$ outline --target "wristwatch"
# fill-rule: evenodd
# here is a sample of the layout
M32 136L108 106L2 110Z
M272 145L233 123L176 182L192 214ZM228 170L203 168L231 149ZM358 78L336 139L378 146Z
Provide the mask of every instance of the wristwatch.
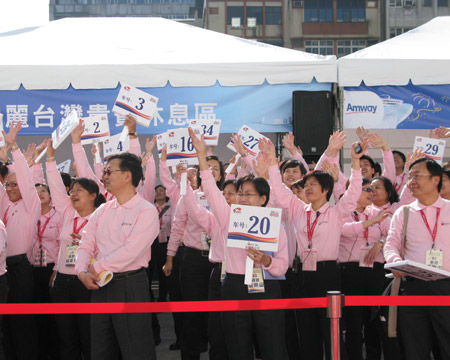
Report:
M129 132L128 135L131 136L137 136L137 132Z
M384 245L386 241L385 239L381 239L380 238L379 243L382 243Z

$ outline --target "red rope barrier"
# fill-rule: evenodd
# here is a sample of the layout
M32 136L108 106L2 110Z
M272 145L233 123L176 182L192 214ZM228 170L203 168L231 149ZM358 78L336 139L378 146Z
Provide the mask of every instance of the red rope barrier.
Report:
M287 309L328 308L328 297L320 298L283 299L263 300L246 300L212 301L172 302L128 303L73 303L29 304L0 304L0 314L90 314L121 313L143 313L152 312L156 313L233 311L268 310ZM450 296L345 296L344 306L450 306Z

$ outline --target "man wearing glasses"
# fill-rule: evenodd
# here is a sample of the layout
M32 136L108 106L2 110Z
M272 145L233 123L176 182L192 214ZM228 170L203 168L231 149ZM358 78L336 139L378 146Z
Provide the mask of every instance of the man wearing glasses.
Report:
M407 224L406 239L403 254L401 253L404 216L404 207L399 208L394 214L384 250L386 261L390 263L407 259L430 265L432 260L437 262L437 267L450 272L450 244L448 236L450 228L450 202L441 198L439 194L442 184L443 169L434 160L423 158L413 162L410 167L409 178L407 185L416 200L409 205L409 218ZM446 307L400 307L399 312L399 321L401 337L407 360L430 359L433 331L437 336L442 358L450 359L450 308ZM431 281L425 281L406 276L404 295L450 295L450 279ZM396 277L405 277L403 273L393 272Z
M92 216L85 230L79 247L76 268L79 278L88 289L94 290L91 298L92 302L150 302L148 278L145 270L151 258L151 246L154 239L158 236L159 230L158 214L155 207L137 194L136 188L143 176L141 161L136 155L128 153L111 156L106 165L103 178L106 190L115 196L115 200L110 201L97 209ZM119 349L123 359L156 359L150 313L144 314L99 314L91 316L92 358L109 360L117 357ZM100 289L97 283L100 273L107 270L114 272L112 281Z

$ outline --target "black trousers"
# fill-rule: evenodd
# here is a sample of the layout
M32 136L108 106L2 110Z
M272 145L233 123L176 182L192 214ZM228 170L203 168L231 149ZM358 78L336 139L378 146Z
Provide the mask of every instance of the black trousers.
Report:
M208 252L203 252L185 246L183 260L180 271L181 292L183 301L204 301L208 299L208 289L210 276L213 266L209 261L207 256ZM204 312L200 313L196 312L184 313L181 342L181 356L183 360L196 360L200 358L200 354L202 339L202 335L208 327L208 313Z
M342 281L342 290L345 295L381 295L385 281L384 264L375 262L373 268L362 267L356 262L349 262L339 264ZM363 328L370 327L372 331L365 331L365 343L372 343L380 342L380 336L377 331L375 321L370 321L371 309L368 307L344 307L344 320L346 332L345 341L348 357L351 360L363 360L362 350L363 340ZM375 339L368 338L373 336Z
M63 314L55 316L59 338L59 342L60 360L89 360L91 357L90 318L90 314ZM53 286L50 291L52 301L56 303L85 303L90 302L91 292L81 282L76 275L67 275L58 272L55 279Z
M6 274L0 276L0 303L6 303L7 299L8 287L6 278ZM3 346L3 334L2 329L3 315L0 314L0 360L4 360L5 356Z
M166 301L168 292L168 288L166 278L162 269L166 261L167 253L167 243L159 243L157 237L152 245L151 252L151 259L148 266L147 271L149 280L151 285L155 271L157 272L159 287L159 299L156 301Z
M323 359L324 353L327 360L331 360L331 349L330 320L326 315L326 309L302 309L298 311L298 325L299 331L301 359ZM323 261L317 263L317 271L302 271L300 279L300 294L302 298L317 297L325 297L328 291L341 291L341 286L340 273L336 261ZM341 360L347 359L346 353L341 333Z
M221 312L209 312L208 329L210 347L209 354L209 360L225 360L229 359L226 345L223 328L221 317ZM222 265L223 264L217 263L212 270L210 278L208 296L208 300L216 301L221 299L221 290L222 284L220 280Z
M441 358L445 360L450 360L450 307L436 307L412 306L410 307L399 307L399 322L401 339L407 360L424 360L431 359L432 342L433 330L439 344ZM408 277L404 285L404 295L422 295L433 296L450 295L450 280L424 281Z
M288 359L285 341L285 335L284 310L264 310L262 311L228 311L222 313L222 321L230 360L254 360L254 354L253 350L255 341L257 342L261 353L262 360L284 360ZM222 286L222 300L236 300L277 299L281 298L281 292L278 280L269 280L264 282L265 288L265 293L248 293L248 287L244 283L244 275L230 274L228 272ZM256 339L252 338L255 334Z
M300 347L297 323L297 310L293 309L284 309L285 315L285 324L286 344L289 357L290 360L296 360L300 358ZM283 299L293 298L297 298L299 294L298 284L301 274L297 274L293 272L291 268L289 268L286 273L286 280L279 281Z
M6 322L4 331L5 337L5 353L8 358L14 358L17 360L24 360L37 359L37 330L35 320L33 315L9 315L5 317ZM7 298L7 303L31 303L33 291L33 270L25 254L21 255L13 256L6 258L7 270L6 277L9 290Z
M180 278L180 270L184 252L184 246L180 246L175 257L173 257L173 266L172 271L169 277L167 277L167 282L170 301L182 301L181 289ZM174 322L174 329L176 337L176 341L181 344L181 338L182 328L184 313L177 312L172 314Z
M92 359L99 360L113 360L118 358L119 348L123 360L139 360L143 359L148 360L152 360L156 359L155 347L152 330L152 318L150 313L136 314L133 313L129 314L96 314L91 316L91 349ZM146 272L143 268L142 271L120 279L118 276L105 286L92 292L91 298L91 302L150 302L150 297L148 289L149 283Z
M58 335L55 315L51 314L46 315L35 315L36 323L39 330L38 333L38 358L43 360L54 359L59 359L58 348ZM51 303L49 283L55 263L50 263L45 267L33 267L34 286L33 289L33 303Z

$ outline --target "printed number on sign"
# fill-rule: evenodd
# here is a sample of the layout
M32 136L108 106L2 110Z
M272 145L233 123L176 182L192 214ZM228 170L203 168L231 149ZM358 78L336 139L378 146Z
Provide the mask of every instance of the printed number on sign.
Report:
M426 149L424 153L428 155L436 155L439 149L439 148L437 144L433 145L429 144L426 144Z
M269 218L265 217L262 218L260 223L258 216L251 216L249 221L254 221L253 225L252 225L248 231L248 233L253 234L259 234L258 229L254 229L258 224L259 222L259 231L264 235L268 234L268 233L270 229L270 222Z
M95 126L94 133L100 133L99 126L100 125L99 122L94 122L93 125Z
M243 143L247 148L252 149L258 144L259 140L259 139L252 136L248 136L250 137ZM252 143L253 141L253 145Z
M140 103L136 106L134 107L138 110L142 110L143 108L143 104L145 103L145 99L141 98L139 98Z
M117 150L122 151L123 151L123 146L121 141L119 141L117 148Z
M192 152L194 149L192 142L192 139L189 137L186 145L186 140L184 136L182 138L181 136L182 146L181 152L185 152L185 146L187 147L187 151Z
M205 124L201 125L203 129L203 131L204 133L209 135L212 136L213 130L213 125L211 125L207 130L207 125L203 125Z

